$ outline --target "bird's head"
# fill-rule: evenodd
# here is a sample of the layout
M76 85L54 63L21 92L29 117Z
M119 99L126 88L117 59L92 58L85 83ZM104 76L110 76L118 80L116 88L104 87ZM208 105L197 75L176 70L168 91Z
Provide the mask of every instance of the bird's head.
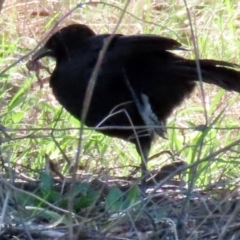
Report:
M56 58L57 61L61 61L62 58L66 58L71 55L71 48L74 52L78 47L79 46L81 46L82 42L89 38L90 37L94 36L95 34L90 28L85 25L79 24L73 24L63 28L52 35L47 41L44 46L37 51L32 57L32 61L35 62L39 60L44 57L51 57Z

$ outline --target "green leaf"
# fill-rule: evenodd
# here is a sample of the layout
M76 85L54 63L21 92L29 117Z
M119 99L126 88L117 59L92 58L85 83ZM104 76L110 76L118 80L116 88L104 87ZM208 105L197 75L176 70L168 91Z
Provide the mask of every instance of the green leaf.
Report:
M47 191L52 190L53 184L53 178L48 174L44 172L40 174L40 178L41 184L40 186L42 190Z
M29 212L29 213L33 215L37 215L37 217L39 217L43 218L47 220L51 223L55 223L57 222L58 224L63 223L61 224L67 225L69 224L69 220L62 214L61 215L57 213L50 210L45 209L47 208L34 207L30 207L28 206L24 208Z
M140 201L141 195L141 191L137 185L135 185L135 186L131 188L128 192L126 199L124 202L123 207L123 209L126 209L130 207Z
M123 193L119 188L115 187L112 189L111 190L106 198L105 203L106 208L108 211L112 211L114 212L122 210L123 204Z
M27 89L29 88L31 81L29 81L25 83L14 96L8 105L8 110L10 111L14 109L16 107L20 105L25 101L25 97L24 96Z

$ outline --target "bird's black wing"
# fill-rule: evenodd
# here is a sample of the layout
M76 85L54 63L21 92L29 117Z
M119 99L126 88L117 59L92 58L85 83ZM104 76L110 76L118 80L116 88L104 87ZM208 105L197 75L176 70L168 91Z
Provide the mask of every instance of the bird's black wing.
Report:
M181 48L181 44L175 40L170 38L163 37L154 35L133 35L131 36L120 36L115 42L115 43L119 49L123 50L125 48L126 53L127 52L132 51L157 51L176 50L183 50L185 49Z
M114 50L115 55L120 57L120 56L144 53L164 51L171 50L186 50L182 48L180 43L173 39L154 35L136 35L126 36L119 34L115 34L112 38L109 47L109 51ZM103 34L101 35L97 35L92 37L87 41L88 45L92 50L96 50L98 51L102 49L103 45L107 38L111 36L110 34Z

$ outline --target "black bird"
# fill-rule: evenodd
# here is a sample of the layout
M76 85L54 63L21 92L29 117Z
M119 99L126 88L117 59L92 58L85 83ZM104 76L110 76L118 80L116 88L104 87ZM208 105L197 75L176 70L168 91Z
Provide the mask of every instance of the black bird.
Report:
M99 69L91 101L84 124L90 127L98 127L100 132L107 135L125 140L135 144L137 151L142 157L142 172L146 174L146 163L154 133L164 137L166 120L173 110L177 106L193 91L198 78L195 60L186 59L169 51L174 50L183 50L180 43L172 39L154 35L138 35L126 36L119 34L115 34L112 39ZM74 24L63 28L51 36L42 48L35 53L30 63L35 66L42 57L53 57L56 61L56 66L50 78L50 85L56 98L63 107L77 119L81 119L86 90L100 52L110 34L96 35L87 25ZM202 59L200 63L202 77L204 82L216 85L230 91L240 92L240 72L234 70L240 66L228 62ZM110 127L104 129L100 127Z

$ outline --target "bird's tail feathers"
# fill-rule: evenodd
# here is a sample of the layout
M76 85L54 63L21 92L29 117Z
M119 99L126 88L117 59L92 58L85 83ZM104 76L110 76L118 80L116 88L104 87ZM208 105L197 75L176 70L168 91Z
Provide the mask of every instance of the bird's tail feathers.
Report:
M216 85L226 90L240 92L240 66L236 64L228 63L230 62L212 60L204 59L200 60L199 61L200 69L202 80L207 83ZM188 79L197 80L199 80L199 74L197 74L197 69L196 60L182 60L184 61L180 64L181 66L178 73L182 75Z

